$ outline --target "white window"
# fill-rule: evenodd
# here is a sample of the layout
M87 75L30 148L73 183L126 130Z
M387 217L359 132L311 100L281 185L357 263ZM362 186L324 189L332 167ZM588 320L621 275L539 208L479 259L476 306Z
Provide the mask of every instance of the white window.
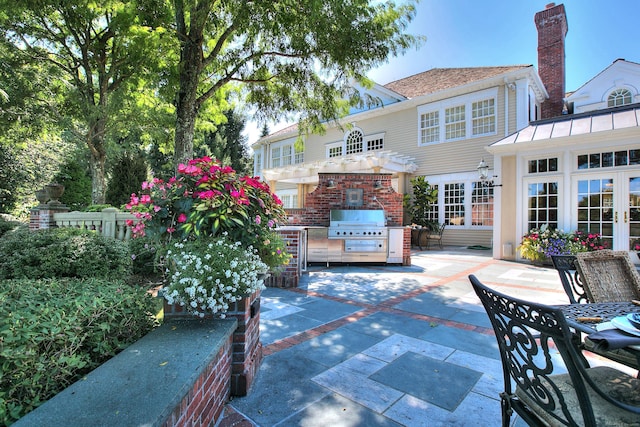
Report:
M445 136L446 140L450 140L464 138L466 135L465 106L462 105L445 109Z
M448 183L444 185L444 222L448 225L452 225L461 226L465 225L465 183Z
M255 153L254 160L254 175L256 176L260 176L262 171L262 153L258 152L260 153Z
M383 150L384 148L384 143L385 133L380 133L368 135L365 135L361 129L355 129L345 134L344 141L327 144L326 149L326 157L329 158L340 157L344 155Z
M495 133L496 129L495 100L493 98L472 103L472 135L476 136Z
M294 146L294 162L295 164L299 164L304 162L304 147L301 145L303 144L299 144Z
M339 143L334 143L327 145L327 158L331 158L338 157L342 156L343 152L343 143L341 142L337 142Z
M291 164L292 160L292 146L290 145L286 145L282 147L282 163L281 161L282 166L286 166Z
M273 147L271 153L271 165L273 168L280 167L281 163L281 148L279 147Z
M487 230L494 226L494 188L484 185L477 177L477 173L462 173L449 175L426 177L431 185L438 188L438 202L434 206L434 210L430 213L429 218L445 224L449 227L463 229L482 229Z
M284 208L297 208L298 196L296 190L283 190L276 193L282 202Z
M471 223L475 226L493 226L493 216L494 212L493 207L494 198L493 191L493 187L484 186L482 182L473 182L473 190L471 204Z
M347 134L345 139L346 147L345 153L348 155L350 154L363 152L364 148L363 147L363 143L364 137L362 131L358 129L355 129Z
M630 104L632 103L632 95L630 91L626 89L617 89L610 94L608 98L608 107L615 107Z
M493 135L497 133L497 102L498 88L493 88L471 94L424 105L418 107L418 137L419 145L424 145L454 141L470 137Z
M420 140L421 144L426 144L435 142L439 142L440 136L439 111L433 111L420 115Z
M527 207L527 231L535 228L539 228L543 225L547 224L552 229L558 228L559 221L558 212L559 214L558 195L558 181L548 181L530 182L527 186L527 196L528 200Z

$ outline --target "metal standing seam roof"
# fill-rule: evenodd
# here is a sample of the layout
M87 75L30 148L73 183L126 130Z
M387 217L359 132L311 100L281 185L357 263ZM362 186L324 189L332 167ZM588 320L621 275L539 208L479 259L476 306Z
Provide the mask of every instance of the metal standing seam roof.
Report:
M627 108L621 107L568 116L562 116L547 121L533 122L528 126L519 131L504 138L491 145L493 147L573 136L616 130L634 127L640 127L640 104L636 104Z

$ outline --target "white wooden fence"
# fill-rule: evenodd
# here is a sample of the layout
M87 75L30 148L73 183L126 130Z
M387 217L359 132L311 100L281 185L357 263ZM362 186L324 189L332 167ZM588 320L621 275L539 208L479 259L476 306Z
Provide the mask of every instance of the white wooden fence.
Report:
M131 229L127 226L126 221L136 219L134 215L128 212L121 212L115 208L106 208L99 212L74 212L54 213L53 218L57 227L69 227L92 230L96 230L102 233L103 235L121 240L127 240L131 238Z

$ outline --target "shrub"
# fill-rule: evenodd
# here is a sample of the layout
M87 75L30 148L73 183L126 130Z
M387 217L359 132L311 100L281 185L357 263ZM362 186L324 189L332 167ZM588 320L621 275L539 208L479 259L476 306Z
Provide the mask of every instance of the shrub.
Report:
M1 214L0 216L0 238L5 234L10 231L15 230L19 228L26 228L25 224L21 222L13 220L5 220Z
M156 258L158 253L159 245L157 240L146 237L139 237L141 238L132 239L128 241L130 251L132 260L132 268L133 274L142 275L153 275L158 273L159 267Z
M114 278L122 278L130 275L132 262L127 243L102 236L96 232L71 228L55 228L34 231L18 230L7 233L0 241L0 279L70 277L87 278L91 277Z
M92 183L90 174L85 164L87 163L81 161L77 158L72 158L61 165L60 170L52 181L64 185L65 189L59 200L73 211L81 211L91 203L92 195Z
M129 153L125 152L120 155L115 162L111 165L110 172L111 177L105 197L107 202L115 206L120 206L125 204L129 201L131 194L139 190L142 183L147 179L148 171L148 166L144 156L138 153Z
M98 279L46 279L42 280L10 280L0 281L0 425L8 425L23 416L150 331L156 322L153 316L156 301L142 287L130 287L122 280L110 281Z

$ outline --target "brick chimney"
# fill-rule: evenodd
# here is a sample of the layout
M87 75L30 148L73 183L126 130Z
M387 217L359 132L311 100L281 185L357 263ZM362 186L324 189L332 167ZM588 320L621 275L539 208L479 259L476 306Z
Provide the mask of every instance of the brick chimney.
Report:
M538 71L542 81L546 88L550 98L542 104L542 118L544 119L561 115L563 108L565 93L565 37L568 31L568 27L564 5L562 4L556 6L554 2L546 5L545 10L536 13L534 19L538 33Z

